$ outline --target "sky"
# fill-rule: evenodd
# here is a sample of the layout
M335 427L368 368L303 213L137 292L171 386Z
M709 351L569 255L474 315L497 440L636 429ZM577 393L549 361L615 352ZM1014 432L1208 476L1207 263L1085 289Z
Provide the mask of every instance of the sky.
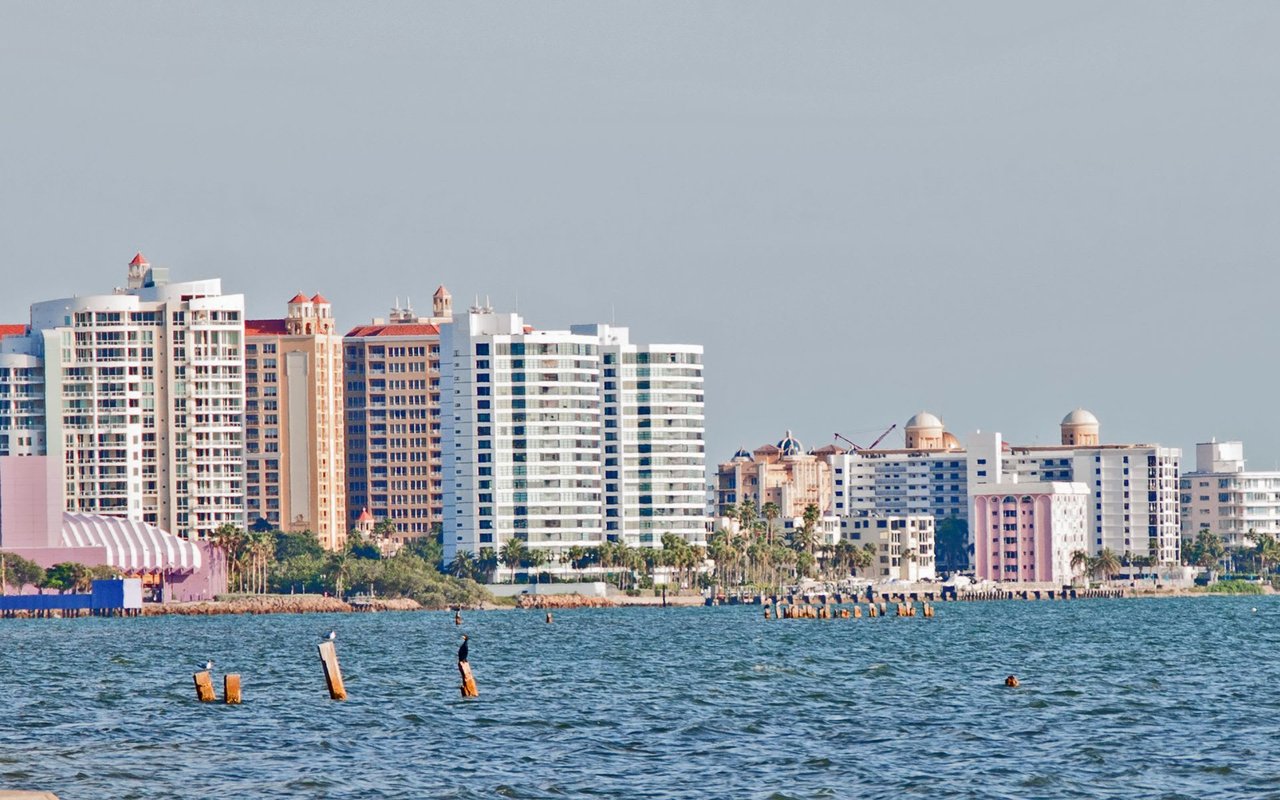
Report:
M614 319L640 341L704 344L709 463L793 431L809 447L830 443L836 430L865 445L883 429L929 409L960 437L981 428L1025 444L1056 442L1060 417L1080 405L1100 416L1104 441L1158 442L1184 448L1188 466L1197 440L1243 438L1252 468L1280 464L1275 347L1280 245L1280 5L1273 2L692 2L55 2L0 3L0 238L5 262L0 321L25 322L32 301L111 290L138 249L177 279L222 277L225 291L245 293L250 317L280 316L295 291L326 294L343 329L385 314L397 297L426 314L431 293L443 282L463 308L479 296L543 329Z

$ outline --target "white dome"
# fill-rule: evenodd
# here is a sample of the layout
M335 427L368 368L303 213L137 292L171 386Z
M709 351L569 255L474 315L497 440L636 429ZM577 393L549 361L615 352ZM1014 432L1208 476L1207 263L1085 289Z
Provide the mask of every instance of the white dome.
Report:
M1082 408L1078 408L1063 418L1061 425L1098 425L1099 421L1094 414Z
M928 412L922 411L910 417L906 424L906 428L936 428L940 429L944 427L942 421L936 416Z

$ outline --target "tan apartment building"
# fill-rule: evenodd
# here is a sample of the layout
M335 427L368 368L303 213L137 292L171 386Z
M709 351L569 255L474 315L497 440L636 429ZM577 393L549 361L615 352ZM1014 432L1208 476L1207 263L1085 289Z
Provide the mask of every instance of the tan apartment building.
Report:
M347 460L348 523L354 526L365 509L375 520L391 520L396 527L395 544L430 535L442 518L443 490L441 467L440 376L440 326L452 321L452 297L442 285L434 294L432 317L417 317L410 308L394 307L388 317L350 330L343 339Z
M247 320L245 358L246 392L245 420L246 438L246 523L287 531L314 531L324 547L333 551L344 546L347 536L342 366L342 338L336 331L330 303L319 294L309 298L300 293L289 301L285 319Z

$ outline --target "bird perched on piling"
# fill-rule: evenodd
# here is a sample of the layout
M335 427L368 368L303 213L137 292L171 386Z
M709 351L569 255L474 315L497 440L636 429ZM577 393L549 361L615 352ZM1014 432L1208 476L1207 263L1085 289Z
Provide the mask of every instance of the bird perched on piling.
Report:
M207 660L203 666L203 670L210 671L214 668L214 662L211 660Z
M462 643L458 651L457 659L460 664L468 661L469 646L467 634L463 634L462 639Z
M456 611L454 621L456 625L462 625L462 620L459 611Z
M336 631L332 630L324 637L327 641L332 641L336 640Z

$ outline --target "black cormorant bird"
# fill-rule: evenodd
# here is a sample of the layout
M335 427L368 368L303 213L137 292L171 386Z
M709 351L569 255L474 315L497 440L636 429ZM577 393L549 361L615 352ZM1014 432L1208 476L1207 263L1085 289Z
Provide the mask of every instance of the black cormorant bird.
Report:
M467 662L468 658L469 645L468 644L468 636L464 634L462 643L458 651L458 662Z

